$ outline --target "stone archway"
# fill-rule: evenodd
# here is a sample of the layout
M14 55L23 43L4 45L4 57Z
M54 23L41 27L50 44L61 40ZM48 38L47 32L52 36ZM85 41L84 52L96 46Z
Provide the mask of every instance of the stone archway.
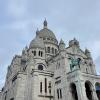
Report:
M96 95L97 93L98 100L100 100L100 83L96 82L95 86L96 90Z
M73 100L78 100L78 96L76 86L74 83L71 83L70 85L72 96Z
M93 86L92 88L92 83L90 81L86 81L85 84L86 91L86 95L88 99L89 100L93 100L93 94L92 90Z

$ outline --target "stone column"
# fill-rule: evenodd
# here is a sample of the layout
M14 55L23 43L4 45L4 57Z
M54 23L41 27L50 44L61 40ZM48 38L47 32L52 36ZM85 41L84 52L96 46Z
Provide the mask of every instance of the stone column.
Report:
M72 100L73 100L72 93L71 87L70 89L69 87L68 93L67 97L68 96L70 97L67 99Z
M88 100L86 94L84 82L80 81L81 82L77 82L76 87L77 88L78 100Z
M76 86L77 93L78 99L78 100L82 100L82 96L83 98L82 94L82 90L80 85L77 81Z
M96 89L93 88L92 90L93 100L98 100L97 94L96 93Z
M86 93L86 90L84 82L82 82L82 89L84 100L88 100Z

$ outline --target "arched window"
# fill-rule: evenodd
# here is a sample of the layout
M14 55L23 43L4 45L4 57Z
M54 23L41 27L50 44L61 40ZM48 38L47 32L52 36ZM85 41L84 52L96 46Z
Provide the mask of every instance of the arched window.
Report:
M57 49L55 49L55 54L57 54Z
M36 51L33 52L34 56L36 56Z
M72 96L73 100L78 100L78 98L76 86L74 83L71 83L70 87L71 89Z
M43 52L41 51L39 51L38 55L42 57L43 56Z
M42 65L38 65L38 70L43 70L43 66Z
M57 94L58 100L59 98L62 99L62 89L60 88L58 89L57 90Z
M47 40L50 40L50 38L47 38Z
M40 50L38 54L40 57L41 52L40 54Z
M86 67L86 72L88 75L88 69Z
M57 89L57 96L59 100L59 89Z
M40 93L42 93L42 82L40 82Z
M47 48L45 46L45 53L47 53Z
M47 52L50 53L50 47L47 47Z
M47 93L47 78L45 78L45 93Z
M54 48L52 48L52 54L54 54Z
M43 52L41 50L41 58L43 56Z
M92 93L92 84L88 81L85 82L86 93L88 100L93 100Z
M62 90L60 88L60 97L62 100Z

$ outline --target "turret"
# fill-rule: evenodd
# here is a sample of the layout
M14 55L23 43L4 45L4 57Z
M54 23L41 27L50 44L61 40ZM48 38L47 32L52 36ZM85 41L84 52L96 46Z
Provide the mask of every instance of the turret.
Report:
M87 49L85 49L85 54L88 58L92 59L90 51Z
M45 46L43 40L37 36L36 37L36 38L31 41L29 48L29 56L34 58L38 58L45 59Z
M21 71L25 71L27 63L28 57L28 47L26 46L24 50L23 48L21 60L21 64L22 68L21 66Z
M87 49L85 49L85 55L86 55L88 59L87 60L88 67L90 67L91 70L89 72L92 74L96 74L96 70L95 66L93 62L93 59L92 59L90 51ZM89 70L90 69L88 69L88 70Z
M26 45L25 49L22 50L22 56L27 55L28 47Z
M65 49L65 44L63 40L61 38L59 45L59 51L61 51Z
M81 47L79 45L79 41L78 41L74 38L73 40L69 41L69 46L74 46Z

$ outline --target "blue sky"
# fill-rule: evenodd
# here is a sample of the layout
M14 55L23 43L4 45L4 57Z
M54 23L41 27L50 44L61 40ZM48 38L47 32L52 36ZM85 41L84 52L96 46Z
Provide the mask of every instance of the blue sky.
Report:
M68 45L68 41L74 38L75 36L80 42L81 47L83 50L87 48L91 51L92 55L93 58L97 68L98 73L100 73L100 24L100 0L0 0L0 49L0 88L3 86L7 69L7 66L10 65L12 59L15 54L21 54L22 49L27 45L29 45L30 41L35 37L35 32L37 28L41 29L43 26L43 21L46 16L48 23L48 27L54 32L58 39L59 41L61 37L65 41L66 45Z

